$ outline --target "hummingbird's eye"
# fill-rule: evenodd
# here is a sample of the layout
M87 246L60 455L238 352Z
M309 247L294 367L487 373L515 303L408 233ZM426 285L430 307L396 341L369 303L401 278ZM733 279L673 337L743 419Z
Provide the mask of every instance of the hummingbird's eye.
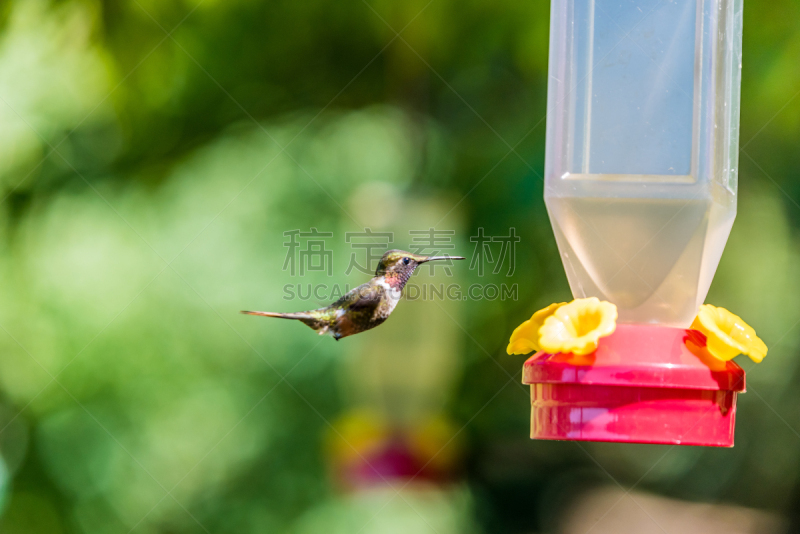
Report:
M403 261L403 264L408 265L410 262L410 258L406 257L404 257L402 261Z

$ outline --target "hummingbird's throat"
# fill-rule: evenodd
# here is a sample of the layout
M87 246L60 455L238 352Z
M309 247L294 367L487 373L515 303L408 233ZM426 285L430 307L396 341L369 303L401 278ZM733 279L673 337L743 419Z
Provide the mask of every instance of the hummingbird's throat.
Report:
M394 290L398 291L402 291L407 282L410 277L411 273L397 272L389 272L384 275L384 279L387 285L388 285Z

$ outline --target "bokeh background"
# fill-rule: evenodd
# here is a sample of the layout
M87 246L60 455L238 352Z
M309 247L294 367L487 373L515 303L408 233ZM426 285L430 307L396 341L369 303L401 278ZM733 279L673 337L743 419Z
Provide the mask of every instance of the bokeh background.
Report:
M748 373L748 392L740 397L734 449L529 441L529 397L520 380L522 358L504 354L509 332L540 306L571 298L542 200L549 2L502 0L303 0L16 0L0 2L0 530L4 533L298 533L792 532L800 530L800 345L800 2L745 3L739 213L707 301L732 309L754 326L771 349L759 367L739 358ZM461 262L450 273L424 270L414 277L421 284L517 284L516 299L420 299L404 302L381 328L335 343L298 324L238 315L239 309L296 310L318 306L314 299L285 300L285 285L362 283L367 276L348 268L353 249L345 234L365 229L394 233L393 247L408 248L412 229L447 231L450 254L487 255L470 236L517 234L515 254L498 273ZM330 271L287 269L286 231L329 232Z

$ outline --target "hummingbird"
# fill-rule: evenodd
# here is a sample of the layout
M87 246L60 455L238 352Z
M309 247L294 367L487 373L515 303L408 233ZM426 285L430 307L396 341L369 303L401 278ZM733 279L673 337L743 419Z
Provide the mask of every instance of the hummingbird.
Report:
M336 340L371 329L383 323L394 310L400 299L402 290L417 267L423 263L440 260L462 260L466 258L457 256L423 256L395 249L387 251L380 260L374 277L370 281L351 290L329 306L307 311L291 313L279 313L259 311L241 311L245 314L299 320L321 335L329 334Z

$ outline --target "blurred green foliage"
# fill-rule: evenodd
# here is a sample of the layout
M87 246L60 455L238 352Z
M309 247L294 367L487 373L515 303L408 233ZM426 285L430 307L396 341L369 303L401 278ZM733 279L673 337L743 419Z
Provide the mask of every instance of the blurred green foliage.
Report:
M218 532L383 532L531 532L552 529L561 502L588 484L626 484L684 499L730 502L787 513L796 506L800 453L800 395L798 387L800 175L800 3L788 0L745 7L739 215L708 299L745 317L770 345L770 355L757 369L746 362L749 392L741 397L734 450L530 442L528 394L519 383L520 358L504 355L508 333L534 310L569 293L542 199L549 3L477 0L341 1L173 0L20 0L0 2L0 427L2 531L11 533ZM334 282L359 284L364 274L344 276L348 255L343 233L369 227L397 232L396 247L407 247L409 228L457 229L457 252L469 256L471 234L505 235L512 226L521 237L513 277L490 274L483 281L519 284L519 300L403 304L382 329L334 344L298 325L237 316L239 308L285 310L308 304L284 301L282 287L298 280L284 270L284 230L316 228L333 233ZM335 420L350 407L382 395L377 376L399 376L392 387L400 405L424 397L423 411L445 411L461 431L451 445L464 450L459 482L428 494L342 493L333 483L323 441L337 437ZM393 340L395 367L378 368L359 393L360 370L390 346L382 337ZM463 263L455 267L459 283L477 282L476 273ZM302 283L332 283L325 273L310 272ZM400 417L386 400L387 417ZM415 359L396 349L413 347Z

